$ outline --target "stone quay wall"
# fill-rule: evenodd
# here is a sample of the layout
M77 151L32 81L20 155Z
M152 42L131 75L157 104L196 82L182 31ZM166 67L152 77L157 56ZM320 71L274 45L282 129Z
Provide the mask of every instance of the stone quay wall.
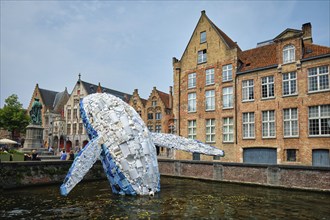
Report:
M168 176L226 182L264 186L310 190L317 191L330 192L330 167L293 166L287 165L267 165L253 164L231 163L218 162L198 161L190 161L163 159L159 159L159 168L161 175ZM70 168L72 161L28 161L24 162L4 162L0 163L0 189L6 189L37 185L56 184L61 184ZM84 178L83 181L106 179L101 163L97 162Z

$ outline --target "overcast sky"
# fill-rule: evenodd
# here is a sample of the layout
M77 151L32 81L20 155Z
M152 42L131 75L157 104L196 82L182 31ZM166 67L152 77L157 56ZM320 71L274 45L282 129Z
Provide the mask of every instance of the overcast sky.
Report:
M37 82L40 88L56 91L62 91L67 87L70 94L81 72L82 80L95 84L101 81L102 86L131 94L136 87L140 94L143 98L148 98L154 85L161 91L168 92L168 87L172 84L172 57L180 58L187 44L203 9L212 21L244 50L254 48L258 42L272 39L287 28L300 29L303 23L312 22L313 43L330 47L329 1L230 1L136 1L92 1L1 1L1 98L0 106L3 107L4 101L10 94L17 94L24 108L27 108L35 86Z

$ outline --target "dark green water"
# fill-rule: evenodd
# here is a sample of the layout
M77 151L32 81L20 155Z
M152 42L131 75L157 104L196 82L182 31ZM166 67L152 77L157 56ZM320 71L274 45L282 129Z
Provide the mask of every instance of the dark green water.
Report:
M265 188L263 187L245 186L233 184L200 181L196 180L161 177L161 192L152 198L137 196L138 197L113 195L107 181L81 183L66 197L61 197L59 193L59 186L31 187L25 189L0 191L0 219L309 219L330 219L330 194Z

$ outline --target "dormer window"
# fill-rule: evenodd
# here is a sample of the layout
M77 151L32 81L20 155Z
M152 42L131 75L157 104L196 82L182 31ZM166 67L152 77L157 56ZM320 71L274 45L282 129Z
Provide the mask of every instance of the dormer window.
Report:
M201 32L200 35L200 43L205 43L206 41L206 32L204 31L205 32Z
M286 63L294 62L295 60L295 47L292 45L288 45L283 48L283 61L284 65Z

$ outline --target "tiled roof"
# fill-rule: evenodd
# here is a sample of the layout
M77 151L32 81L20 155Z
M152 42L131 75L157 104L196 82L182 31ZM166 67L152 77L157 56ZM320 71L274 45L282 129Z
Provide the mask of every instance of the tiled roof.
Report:
M163 92L158 90L156 90L159 95L159 96L165 105L166 108L169 108L169 94Z
M53 105L55 98L58 93L59 92L43 89L39 88L40 94L41 96L45 106L50 109L53 109Z
M128 101L132 95L128 94L114 90L105 87L101 87L102 92L108 93L117 97L125 101L126 101L125 98L126 96ZM92 94L97 92L98 86L84 81L81 81L82 84L86 90L88 94Z
M216 31L220 37L224 40L227 45L231 48L240 47L237 44L221 30L205 15L207 19L208 19L210 23Z
M316 57L321 55L330 54L330 49L329 47L321 46L313 44L312 44L305 45L303 59L307 58Z
M269 44L271 45L267 45L248 50L237 53L239 58L243 63L238 72L243 72L260 68L271 66L278 64L278 60L276 54L276 44Z
M141 101L144 106L146 106L148 100L141 98L140 99Z

